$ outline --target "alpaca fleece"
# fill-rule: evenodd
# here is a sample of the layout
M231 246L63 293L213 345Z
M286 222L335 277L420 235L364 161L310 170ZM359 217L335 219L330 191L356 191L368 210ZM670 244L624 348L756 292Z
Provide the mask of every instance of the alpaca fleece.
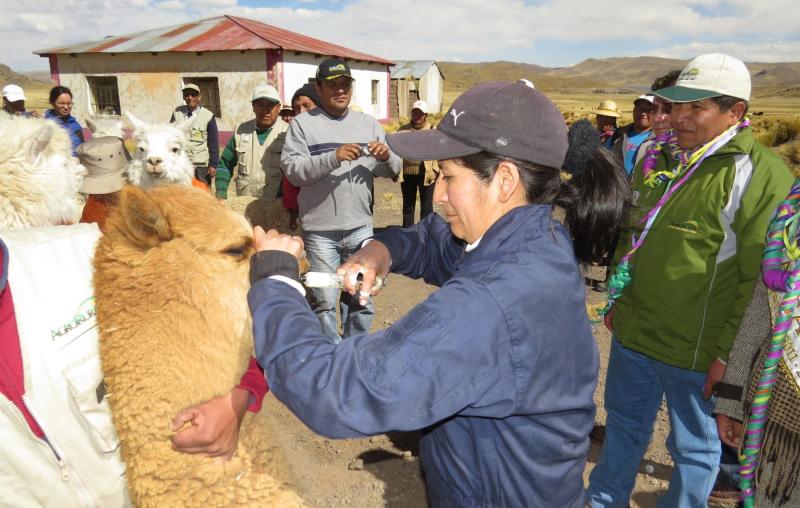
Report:
M80 215L81 205L78 199L78 190L86 170L71 155L71 146L68 134L51 120L28 118L0 120L0 229L17 229L75 222Z
M129 489L134 504L141 507L198 507L241 506L292 507L304 505L286 482L289 474L265 422L249 413L243 422L236 452L230 462L173 451L170 442L172 418L182 409L225 394L239 383L252 352L251 322L246 301L250 255L254 252L251 229L244 218L220 205L210 194L186 186L160 186L147 192L130 186L123 189L118 208L108 217L106 234L100 241L94 258L97 319L100 335L100 354L114 423L122 443L122 456L126 463Z

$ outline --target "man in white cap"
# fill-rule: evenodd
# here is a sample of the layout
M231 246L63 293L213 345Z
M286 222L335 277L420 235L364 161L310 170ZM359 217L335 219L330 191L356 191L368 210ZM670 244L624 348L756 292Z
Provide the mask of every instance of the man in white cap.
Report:
M645 95L641 95L634 100L633 119L632 123L616 130L613 137L613 148L619 157L623 162L626 173L630 176L636 163L636 159L638 148L648 137L651 131L650 114L652 110L654 97L651 93Z
M281 184L281 154L288 125L280 116L281 100L278 92L272 85L259 85L253 93L251 102L255 117L239 125L223 151L217 170L216 179L216 196L225 200L230 180L235 178L237 196L252 196L270 198L277 198Z
M3 105L2 110L0 110L0 119L4 118L8 118L12 116L28 116L39 117L35 112L27 112L25 109L25 102L26 98L22 88L14 84L9 84L2 89Z
M399 178L403 198L402 217L402 227L408 227L414 224L414 216L417 194L419 192L420 204L420 221L433 212L433 194L435 181L439 170L437 161L417 161L403 160L403 169ZM428 106L425 101L419 100L412 105L410 122L400 127L399 131L416 131L434 128L427 120Z
M669 488L659 501L659 507L705 506L717 475L721 447L714 418L714 386L722 379L731 347L759 274L766 233L771 215L792 186L792 174L773 152L756 142L745 118L751 91L750 73L741 61L725 54L705 54L694 59L683 69L675 85L653 92L672 104L671 117L679 153L658 154L653 168L635 172L632 185L634 210L615 257L617 271L609 283L613 306L604 319L613 334L604 398L608 415L605 441L587 491L586 502L591 507L627 506L641 460L649 443L662 398L666 398L671 425L667 445L674 463ZM631 251L631 234L638 241ZM646 212L651 220L639 221Z
M188 138L187 153L195 167L195 177L210 186L216 171L216 167L219 161L219 148L218 129L213 113L201 105L202 98L199 86L192 83L187 83L182 90L185 104L176 108L173 113L170 121L179 123L189 118L194 118Z

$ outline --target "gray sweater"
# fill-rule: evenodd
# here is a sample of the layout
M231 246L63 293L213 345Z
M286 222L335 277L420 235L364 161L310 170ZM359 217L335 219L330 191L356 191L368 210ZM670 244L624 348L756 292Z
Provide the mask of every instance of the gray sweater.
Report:
M291 124L286 136L281 157L281 168L290 183L301 188L298 197L299 211L304 230L315 231L348 230L372 224L373 177L394 177L401 171L402 160L391 152L388 162L380 162L370 156L363 156L354 161L337 161L335 153L337 148L344 144L355 143L364 147L371 141L385 142L385 131L374 118L363 113L348 111L343 117L333 118L320 108L298 115Z

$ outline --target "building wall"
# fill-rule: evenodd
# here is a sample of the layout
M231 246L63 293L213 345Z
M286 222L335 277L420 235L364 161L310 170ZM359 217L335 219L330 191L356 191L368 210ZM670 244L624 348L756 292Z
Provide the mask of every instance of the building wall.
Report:
M429 111L432 115L441 111L443 91L443 80L436 64L430 66L424 75L420 78L419 83L420 95L423 100L425 100L429 107Z
M267 81L267 56L264 50L191 53L120 53L115 55L102 53L69 55L57 54L57 66L60 83L72 90L74 98L73 114L85 125L85 117L95 112L90 111L91 94L86 76L117 76L121 112L130 111L142 120L150 122L167 121L176 106L183 104L181 91L184 76L216 77L218 81L222 116L218 121L220 130L233 130L239 123L252 118L251 95L255 87ZM280 63L275 71L280 74Z
M386 64L348 61L352 74L355 79L353 93L352 103L356 104L366 113L370 114L380 121L388 118L389 114L387 109L388 73ZM296 90L315 77L317 67L321 62L330 57L290 51L283 51L283 76L284 100L288 102ZM377 103L374 107L371 102L372 96L372 80L377 80Z

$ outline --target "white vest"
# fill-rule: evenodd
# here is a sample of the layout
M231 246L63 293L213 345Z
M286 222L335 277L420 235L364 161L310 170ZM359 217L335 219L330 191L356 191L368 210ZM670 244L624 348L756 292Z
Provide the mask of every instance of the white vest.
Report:
M280 160L288 124L278 117L263 145L259 143L255 125L255 119L242 123L237 129L234 135L237 160L237 166L236 187L238 196L262 196L268 199L272 199L276 197L281 184L282 173L280 167Z
M47 442L35 437L17 407L5 397L0 396L0 476L0 506L27 507L130 507L124 476L125 467L120 457L119 442L111 420L110 408L105 397L98 353L98 342L92 281L92 261L95 244L100 235L96 224L73 225L0 232L9 250L8 282L12 292L25 376L25 404L47 437Z
M194 118L188 138L187 151L187 155L195 166L207 166L209 162L210 158L208 147L208 124L213 117L213 113L200 105L193 113L191 117L188 116L188 110L187 106L180 106L175 109L174 114L175 122L179 123L188 118Z

